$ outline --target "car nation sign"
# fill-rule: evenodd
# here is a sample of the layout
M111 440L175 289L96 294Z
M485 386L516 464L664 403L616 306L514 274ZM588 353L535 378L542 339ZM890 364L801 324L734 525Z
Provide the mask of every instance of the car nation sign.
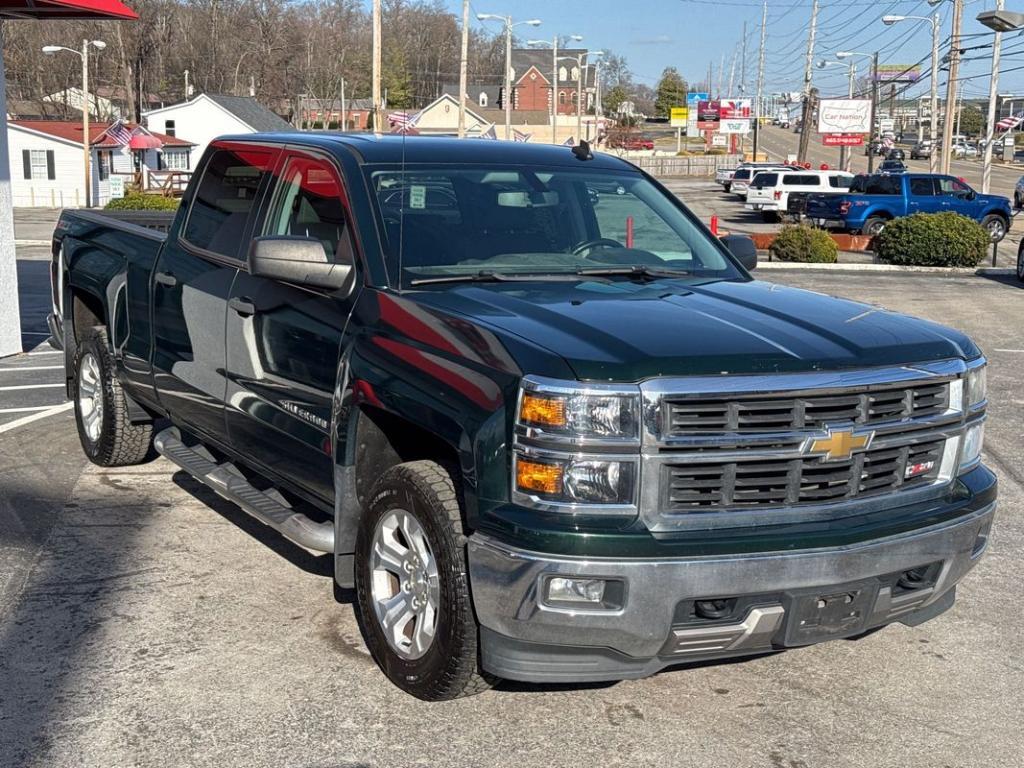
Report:
M871 101L867 99L824 99L820 101L818 112L818 132L822 134L866 134L871 132Z
M824 146L836 146L840 147L861 146L864 142L864 138L863 134L827 134L823 136L822 141Z

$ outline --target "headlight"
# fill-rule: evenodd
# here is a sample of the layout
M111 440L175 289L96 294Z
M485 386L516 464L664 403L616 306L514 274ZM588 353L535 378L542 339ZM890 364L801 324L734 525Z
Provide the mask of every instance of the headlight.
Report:
M984 435L984 422L978 422L967 428L964 434L963 445L959 470L962 472L971 468L979 463L982 450Z
M560 504L583 505L632 505L635 499L636 462L632 460L608 459L597 457L532 457L517 452L515 459L515 489L518 493L544 501Z
M967 402L969 410L977 408L985 403L987 396L987 365L982 365L968 371L966 381Z
M518 423L528 428L535 428L547 433L584 438L636 438L638 434L638 396L627 394L564 393L524 390L520 400Z

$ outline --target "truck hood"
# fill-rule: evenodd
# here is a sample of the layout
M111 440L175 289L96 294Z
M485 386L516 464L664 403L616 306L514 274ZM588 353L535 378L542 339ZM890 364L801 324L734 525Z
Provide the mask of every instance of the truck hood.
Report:
M641 284L629 281L460 284L415 294L414 301L435 311L472 318L476 323L520 337L561 357L581 380L633 381L663 375L741 374L808 371L907 364L943 359L976 357L981 353L968 336L940 325L864 304L765 282L717 282L694 286L671 279Z

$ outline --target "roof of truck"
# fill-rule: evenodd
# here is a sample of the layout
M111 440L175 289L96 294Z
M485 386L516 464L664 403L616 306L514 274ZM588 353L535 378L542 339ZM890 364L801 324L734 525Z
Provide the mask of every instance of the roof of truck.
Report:
M522 142L464 139L451 136L404 136L397 134L288 132L253 135L228 136L223 139L242 141L271 141L285 143L299 143L331 149L347 147L368 164L433 163L489 163L535 165L578 165L590 168L637 170L631 164L613 155L594 152L593 159L585 161L578 160L569 146Z

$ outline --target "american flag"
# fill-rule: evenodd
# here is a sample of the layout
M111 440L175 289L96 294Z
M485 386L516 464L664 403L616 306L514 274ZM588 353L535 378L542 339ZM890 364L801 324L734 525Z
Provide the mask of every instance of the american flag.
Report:
M131 140L133 134L131 129L125 123L122 119L119 119L107 129L106 134L117 143L123 146L127 145Z
M562 146L566 146L570 147L575 145L575 141L574 137L570 136L567 140L562 143Z
M1024 121L1024 112L1015 115L1013 114L999 121L996 126L997 131L1004 132L1014 129Z
M532 134L519 131L520 130L513 129L513 138L514 142L524 143L529 141L532 135Z
M486 131L480 134L479 138L489 140L497 140L497 136L496 131L494 125L491 125Z
M387 114L387 119L393 133L419 133L414 127L416 122L420 116L419 112L411 114L407 112L392 112Z

